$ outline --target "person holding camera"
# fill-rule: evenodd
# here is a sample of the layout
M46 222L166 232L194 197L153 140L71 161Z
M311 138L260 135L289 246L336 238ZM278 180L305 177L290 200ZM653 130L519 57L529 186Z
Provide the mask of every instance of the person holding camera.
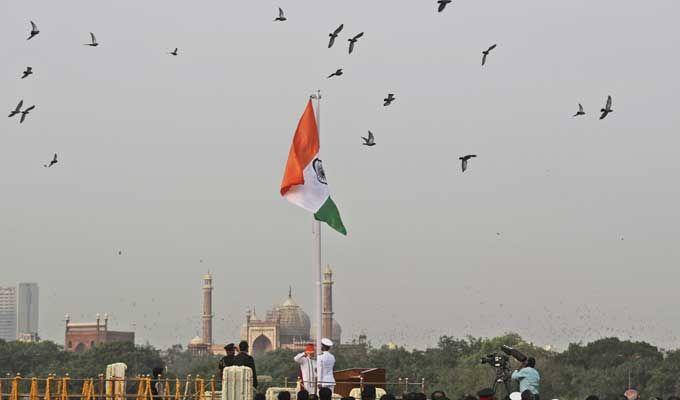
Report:
M511 375L511 380L519 382L519 392L530 391L533 395L533 400L539 400L539 394L540 376L538 372L535 368L536 362L533 357L529 357L521 363L520 368L514 371Z

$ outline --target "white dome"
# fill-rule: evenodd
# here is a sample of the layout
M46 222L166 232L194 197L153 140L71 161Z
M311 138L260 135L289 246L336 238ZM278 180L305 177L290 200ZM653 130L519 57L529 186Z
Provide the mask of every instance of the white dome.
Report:
M277 307L275 307L274 313L274 317L279 319L280 331L281 336L286 336L300 338L307 338L310 330L310 318L294 300L290 294L287 299Z
M203 339L199 336L195 336L190 342L191 345L200 345L204 344Z

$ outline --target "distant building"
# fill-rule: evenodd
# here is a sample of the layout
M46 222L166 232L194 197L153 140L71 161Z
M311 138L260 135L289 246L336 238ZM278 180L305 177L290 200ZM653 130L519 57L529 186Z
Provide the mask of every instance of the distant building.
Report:
M242 326L241 339L247 341L253 354L257 354L282 348L296 350L302 350L306 344L315 339L316 333L316 327L311 326L310 317L293 299L292 293L289 289L288 298L268 311L264 319L259 319L253 311L248 310L246 316L246 323ZM332 299L333 273L329 265L324 272L323 290L322 319L322 336L331 338L337 344L341 344L341 327L335 319L332 307Z
M192 355L196 356L200 356L204 355L209 354L210 346L204 342L200 336L196 336L196 337L192 339L188 345L188 350Z
M19 283L18 289L17 304L18 337L24 340L29 337L38 338L39 308L39 289L37 283Z
M260 319L256 316L254 311L247 311L246 321L241 330L241 339L247 341L253 354L257 354L281 348L297 350L303 349L307 343L314 340L316 333L316 327L311 325L310 317L293 299L291 290L289 290L288 298L268 311L264 319ZM225 343L215 343L213 339L213 320L214 316L212 304L213 286L213 276L208 273L202 276L202 335L194 337L188 344L187 348L193 355L216 354L225 354L223 347ZM341 327L334 318L333 305L333 272L329 265L324 272L322 299L322 336L331 338L335 343L341 343Z
M108 314L104 314L103 323L98 313L96 317L96 322L86 323L74 323L70 321L69 315L66 315L65 322L65 341L64 346L65 350L75 352L81 352L89 349L99 344L115 342L127 342L134 343L136 333L132 332L112 331L108 329Z
M17 339L17 320L16 287L0 287L0 339L7 341L13 341Z
M212 276L209 272L202 276L202 313L201 317L202 323L202 336L196 336L188 343L188 351L194 355L217 354L225 354L222 344L213 344L213 322L214 314L212 308L213 280Z
M18 336L17 340L21 342L30 343L36 343L40 341L40 337L36 334L30 333L20 333Z
M202 340L206 345L211 346L213 341L212 331L213 329L213 322L212 301L212 295L213 289L212 276L209 272L203 276L203 312L202 317L203 333Z

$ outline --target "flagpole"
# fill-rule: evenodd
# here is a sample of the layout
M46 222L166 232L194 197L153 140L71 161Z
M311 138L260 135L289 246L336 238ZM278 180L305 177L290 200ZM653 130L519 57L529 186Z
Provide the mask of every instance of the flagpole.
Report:
M321 255L321 225L319 220L313 219L313 265L315 269L316 281L316 285L315 289L316 295L316 330L317 376L317 383L314 388L314 394L318 393L318 387L322 377L322 366L318 361L318 357L321 353L322 325L322 278ZM312 99L316 99L316 118L317 130L320 144L320 110L321 92L317 89L317 93L310 96Z

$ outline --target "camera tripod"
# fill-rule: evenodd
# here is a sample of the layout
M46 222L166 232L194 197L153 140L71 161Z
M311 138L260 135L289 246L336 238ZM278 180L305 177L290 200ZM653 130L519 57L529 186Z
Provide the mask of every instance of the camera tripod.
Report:
M509 381L510 379L509 372L506 368L498 367L496 369L496 375L492 387L492 389L496 395L497 393L498 395L497 388L502 384L505 389L506 395L502 397L496 397L497 399L501 399L505 398L505 396L509 396L511 392L510 387Z

